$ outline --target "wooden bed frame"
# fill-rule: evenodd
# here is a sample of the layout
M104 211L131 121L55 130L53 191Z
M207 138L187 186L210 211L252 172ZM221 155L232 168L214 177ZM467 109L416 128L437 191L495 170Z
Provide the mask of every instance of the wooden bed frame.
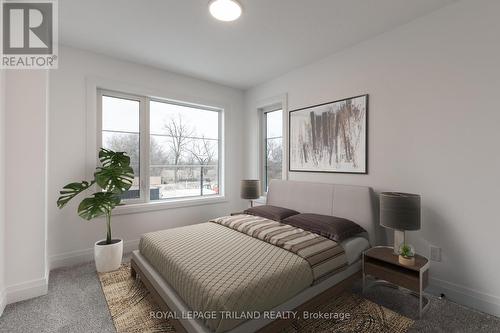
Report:
M332 215L347 218L358 223L367 231L367 235L371 245L377 245L377 226L375 222L371 188L366 187L290 181L281 181L273 180L270 184L267 199L268 204L292 209L304 213L316 213L326 215ZM351 289L354 282L361 278L361 266L353 273L349 272L350 275L329 288L294 308L299 314L307 310L311 310L320 305L324 304L333 298L337 297L345 291ZM166 301L161 295L161 291L156 290L154 281L150 281L147 274L135 260L133 255L131 262L131 273L134 278L139 278L144 284L162 311L172 311ZM260 333L272 333L288 326L293 319L278 319L257 330ZM179 319L169 319L177 332L188 332ZM140 255L138 259L143 260ZM148 270L152 268L145 266Z

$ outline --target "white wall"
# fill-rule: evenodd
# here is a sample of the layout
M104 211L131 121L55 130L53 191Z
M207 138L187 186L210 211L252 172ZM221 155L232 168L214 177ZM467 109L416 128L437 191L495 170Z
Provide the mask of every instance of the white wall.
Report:
M389 190L421 193L423 202L422 231L409 233L411 242L416 245L418 252L429 256L429 244L442 247L443 261L431 265L431 280L433 292L443 292L450 298L500 316L500 285L496 277L500 275L500 266L496 259L500 229L498 206L500 197L499 110L498 94L500 87L499 1L493 0L459 2L378 37L249 90L246 95L247 150L245 176L258 176L258 121L255 106L261 100L284 93L288 93L289 110L366 93L370 94L369 117L369 175L290 173L289 179L372 186L376 191Z
M0 69L0 315L2 314L6 303L5 292L5 74L4 70Z
M7 288L7 299L9 303L41 295L47 292L48 272L46 245L46 159L48 88L48 72L44 70L7 70L6 75L6 107L6 149L5 153L6 163L5 169L6 175L5 185L6 197L5 204L6 210L5 225L5 281Z
M187 101L204 100L227 106L226 146L228 158L226 165L227 170L228 202L210 205L172 209L129 215L115 215L112 222L113 236L124 238L126 251L136 247L141 234L147 232L205 221L212 217L222 215L241 208L243 203L239 198L239 183L242 173L242 135L243 93L238 90L145 66L117 60L112 58L68 47L60 47L59 69L52 71L50 79L50 111L48 205L49 229L49 253L52 267L74 263L92 258L94 242L105 237L105 226L102 220L88 222L78 217L76 213L77 200L61 210L57 209L56 204L58 192L65 184L85 178L87 133L86 124L87 116L86 81L95 78L155 91L167 98L171 96L184 96Z

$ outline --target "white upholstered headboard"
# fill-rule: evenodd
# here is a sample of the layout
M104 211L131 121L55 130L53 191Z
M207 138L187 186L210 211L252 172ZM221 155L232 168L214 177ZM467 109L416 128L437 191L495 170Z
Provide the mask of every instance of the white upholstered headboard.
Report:
M313 213L325 215L331 215L346 218L355 222L362 226L368 233L369 240L372 246L378 244L378 225L376 222L374 206L372 199L372 190L370 187L346 185L278 180L271 180L267 195L267 204L296 210L302 213Z

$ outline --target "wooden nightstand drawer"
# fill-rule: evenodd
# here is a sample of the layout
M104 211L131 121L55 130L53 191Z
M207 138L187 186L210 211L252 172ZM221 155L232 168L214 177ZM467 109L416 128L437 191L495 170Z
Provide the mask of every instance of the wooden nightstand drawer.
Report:
M391 263L386 260L367 256L364 257L364 268L365 274L371 275L381 280L384 280L408 289L417 292L420 290L420 274L419 270L415 270L415 267L406 267L402 265ZM426 269L422 275L422 290L426 288L428 284L428 272Z
M383 265L367 262L365 262L365 274L371 275L375 277L380 280L384 280L408 289L413 291L418 292L420 288L419 283L419 276L418 272L411 272L411 274L407 274L395 268Z

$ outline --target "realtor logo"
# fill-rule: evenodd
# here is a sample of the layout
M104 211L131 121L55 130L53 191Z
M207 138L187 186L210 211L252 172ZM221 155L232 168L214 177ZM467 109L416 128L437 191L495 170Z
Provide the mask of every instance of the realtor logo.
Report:
M1 1L2 5L1 13L2 21L2 49L1 51L2 57L1 68L7 68L33 69L38 68L57 68L57 28L56 24L57 16L57 2L52 0L46 0L44 1Z

